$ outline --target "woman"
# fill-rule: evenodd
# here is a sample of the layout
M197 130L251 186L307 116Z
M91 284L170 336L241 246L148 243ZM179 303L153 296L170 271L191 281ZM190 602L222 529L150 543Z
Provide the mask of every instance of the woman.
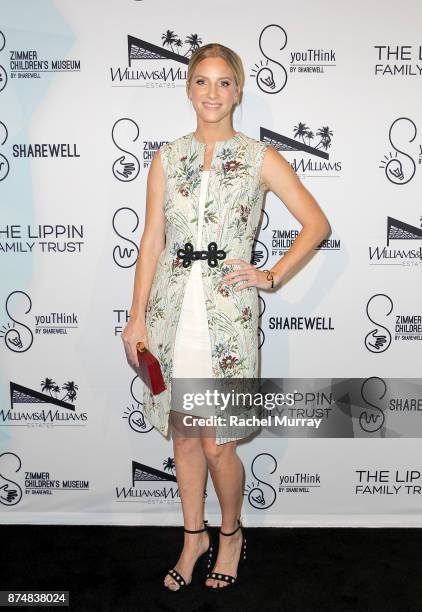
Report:
M226 588L235 582L240 559L245 557L245 539L240 519L243 496L243 466L236 452L237 440L244 435L217 426L189 428L183 419L183 408L171 402L172 381L181 378L258 378L258 289L274 290L293 274L329 232L328 221L313 197L302 184L288 162L272 147L233 130L232 115L241 98L244 82L242 62L235 52L219 44L208 44L195 51L189 62L186 89L197 116L196 131L161 146L153 158L148 176L145 225L136 268L130 320L121 335L129 365L136 366L136 344L140 339L158 357L168 389L155 397L145 388L144 411L149 421L163 434L167 434L169 420L173 435L174 457L184 519L184 545L177 563L164 578L164 586L173 591L190 584L197 559L209 553L206 587ZM270 270L261 271L249 262L261 213L263 197L268 189L277 195L303 227L291 248ZM211 542L204 519L204 488L209 469L220 505L222 518L218 554L211 569ZM189 414L205 414L198 408Z

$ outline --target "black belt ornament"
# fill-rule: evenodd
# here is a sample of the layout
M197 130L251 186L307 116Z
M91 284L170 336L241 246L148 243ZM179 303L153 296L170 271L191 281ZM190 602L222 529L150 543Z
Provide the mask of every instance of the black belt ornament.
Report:
M192 243L188 242L184 244L184 248L178 249L177 256L183 260L183 267L187 267L191 264L192 260L196 260L200 259L203 260L207 259L209 267L216 267L218 263L218 259L222 259L226 258L226 252L221 249L217 250L217 242L210 242L208 245L208 250L200 250L194 251Z

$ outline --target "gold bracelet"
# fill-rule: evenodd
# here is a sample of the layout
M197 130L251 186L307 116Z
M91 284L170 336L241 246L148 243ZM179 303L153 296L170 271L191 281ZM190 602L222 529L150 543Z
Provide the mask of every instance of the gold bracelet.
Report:
M271 280L271 288L274 288L274 282L273 273L269 270L266 269L262 271L265 272L267 272L267 276L266 278L267 280Z

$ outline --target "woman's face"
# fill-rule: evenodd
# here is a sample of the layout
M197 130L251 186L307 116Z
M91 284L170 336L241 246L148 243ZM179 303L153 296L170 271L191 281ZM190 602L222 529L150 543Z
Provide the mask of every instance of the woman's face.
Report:
M206 123L218 123L225 117L230 114L234 103L238 101L238 92L233 71L223 58L206 58L197 64L191 79L188 93L189 97L198 116Z

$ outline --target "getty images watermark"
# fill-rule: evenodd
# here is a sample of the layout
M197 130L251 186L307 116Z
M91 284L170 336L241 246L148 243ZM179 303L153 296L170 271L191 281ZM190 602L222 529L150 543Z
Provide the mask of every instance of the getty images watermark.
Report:
M202 435L202 428L214 428L220 437L239 438L252 433L258 433L264 437L346 437L422 437L422 379L408 379L370 377L366 378L320 378L316 379L278 378L255 379L249 378L215 379L203 378L191 379L181 378L172 380L172 409L182 434L194 436Z
M318 428L322 421L322 418L307 418L282 416L276 413L270 414L271 410L284 406L293 406L299 394L297 390L291 393L256 393L232 391L227 394L216 389L208 389L204 392L183 393L182 409L188 413L184 415L183 421L186 426L212 426L228 424L230 426L249 426L259 425L269 426L273 425L292 426L314 426ZM212 412L209 416L195 416L191 412L197 409ZM261 417L254 413L253 408L267 410L267 416Z

